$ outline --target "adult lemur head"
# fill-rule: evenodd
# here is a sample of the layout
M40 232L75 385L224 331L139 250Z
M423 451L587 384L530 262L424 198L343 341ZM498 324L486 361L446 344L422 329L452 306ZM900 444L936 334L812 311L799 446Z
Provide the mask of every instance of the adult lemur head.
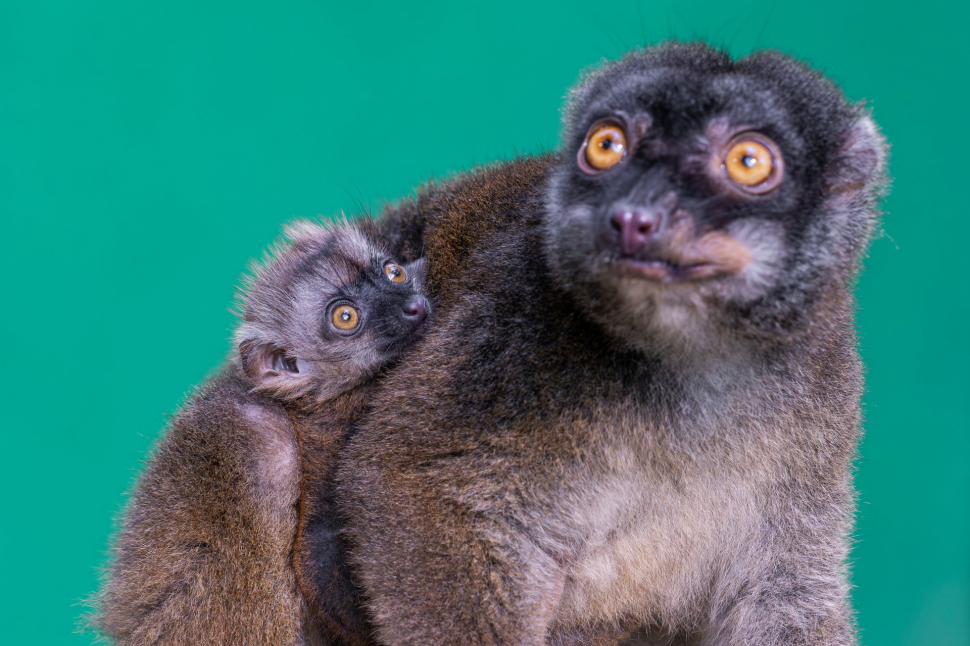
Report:
M684 357L759 339L763 342L797 338L826 302L827 286L843 285L850 277L873 229L872 209L883 171L883 141L863 109L847 104L836 87L815 72L774 52L759 53L735 62L722 53L702 46L679 45L637 52L588 76L573 92L565 120L564 151L547 192L547 212L544 223L546 252L554 272L592 317L629 345Z

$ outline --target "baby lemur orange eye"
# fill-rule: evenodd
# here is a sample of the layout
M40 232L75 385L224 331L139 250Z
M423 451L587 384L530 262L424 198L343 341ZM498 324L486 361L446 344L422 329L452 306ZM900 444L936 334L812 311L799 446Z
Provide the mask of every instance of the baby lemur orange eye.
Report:
M359 314L356 309L349 305L340 305L334 309L332 316L332 324L338 329L344 331L350 331L357 327L359 323Z
M773 189L781 182L781 155L775 144L763 136L753 137L749 135L742 135L729 145L721 165L728 178L749 193L763 193Z
M626 134L620 126L612 122L605 122L593 126L587 136L582 154L587 165L594 171L601 171L612 167L618 163L625 157L627 150Z
M392 282L401 283L405 281L407 277L403 268L396 264L389 262L384 267L384 273Z

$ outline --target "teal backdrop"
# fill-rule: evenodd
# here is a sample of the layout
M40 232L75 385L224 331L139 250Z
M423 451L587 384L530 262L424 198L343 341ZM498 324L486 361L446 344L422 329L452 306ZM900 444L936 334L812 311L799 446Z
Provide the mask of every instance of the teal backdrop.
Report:
M876 239L858 286L860 347L868 368L864 439L858 460L859 513L851 566L863 645L968 646L970 637L970 295L967 282L970 84L966 2L698 2L646 0L526 2L285 2L0 0L0 156L2 393L0 459L0 642L7 644L91 644L92 635L74 632L85 600L95 589L116 517L148 451L185 394L222 360L229 346L233 292L243 270L292 218L358 212L407 195L429 178L557 145L562 98L581 70L633 47L670 38L709 40L739 55L764 47L781 49L827 72L854 100L866 100L893 147L883 236Z

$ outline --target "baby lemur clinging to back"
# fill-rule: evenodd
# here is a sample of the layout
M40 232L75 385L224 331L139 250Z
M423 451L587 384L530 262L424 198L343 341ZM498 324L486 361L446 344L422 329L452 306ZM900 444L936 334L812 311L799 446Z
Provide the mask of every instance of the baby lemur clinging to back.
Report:
M364 412L375 374L420 336L429 307L423 293L423 261L400 266L367 239L358 227L327 228L307 222L288 227L285 242L254 272L241 299L242 322L234 335L236 350L222 370L195 393L173 421L138 484L113 551L115 556L94 620L102 633L122 644L266 644L343 643L362 643L369 633L365 617L353 602L357 595L337 550L338 518L333 508L331 473L334 459L354 421Z

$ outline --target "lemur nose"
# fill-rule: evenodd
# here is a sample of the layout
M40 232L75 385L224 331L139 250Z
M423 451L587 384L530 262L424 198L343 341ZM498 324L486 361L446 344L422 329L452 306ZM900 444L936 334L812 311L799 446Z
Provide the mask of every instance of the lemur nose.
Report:
M422 297L416 297L408 303L405 309L405 315L407 318L415 323L420 323L427 317L427 307L425 299Z
M649 236L653 234L659 229L662 217L661 213L656 210L648 210L620 208L614 211L610 219L611 228L617 233L619 244L622 254L627 256L634 255L645 247Z

